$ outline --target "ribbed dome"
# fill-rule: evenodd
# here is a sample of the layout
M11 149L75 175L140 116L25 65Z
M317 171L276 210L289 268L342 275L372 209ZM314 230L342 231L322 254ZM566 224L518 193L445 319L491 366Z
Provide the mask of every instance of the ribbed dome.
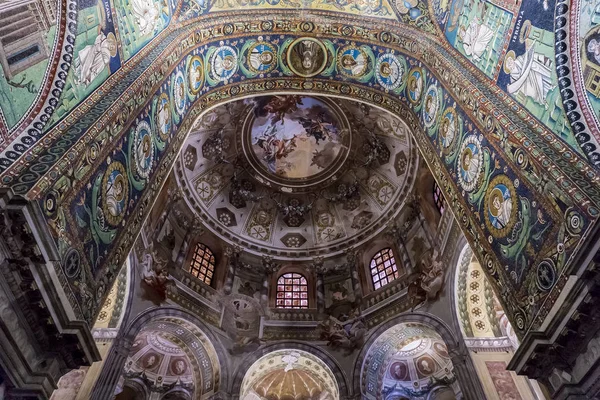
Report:
M303 370L293 369L287 371L284 369L279 369L270 372L258 380L253 389L257 393L261 396L269 400L302 400L317 399L324 389L319 380L315 379L309 372Z

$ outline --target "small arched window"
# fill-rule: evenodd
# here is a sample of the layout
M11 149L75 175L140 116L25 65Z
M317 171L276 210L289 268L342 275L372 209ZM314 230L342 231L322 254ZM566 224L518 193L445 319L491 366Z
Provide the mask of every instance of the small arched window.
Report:
M298 273L285 273L279 277L277 282L276 303L277 308L302 309L308 308L308 288L307 279L302 275Z
M373 283L375 290L376 290L386 285L399 277L399 273L393 253L392 248L385 248L375 254L370 263L370 269Z
M445 207L445 200L443 195L441 189L438 184L434 181L433 191L433 195L435 203L436 206L440 213L441 214L443 214Z
M199 242L195 247L190 264L189 272L196 277L208 285L210 285L213 277L216 262L215 261L215 257L212 251L205 245Z

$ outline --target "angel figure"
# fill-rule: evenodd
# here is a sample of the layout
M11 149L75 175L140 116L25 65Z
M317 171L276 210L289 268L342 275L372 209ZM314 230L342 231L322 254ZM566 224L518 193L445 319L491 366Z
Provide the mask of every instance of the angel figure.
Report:
M433 255L428 257L430 263L431 263L429 267L425 269L422 273L421 287L427 294L427 300L434 300L437 296L443 285L444 279L444 275L443 266L442 262L438 260L438 254L437 250L434 250Z

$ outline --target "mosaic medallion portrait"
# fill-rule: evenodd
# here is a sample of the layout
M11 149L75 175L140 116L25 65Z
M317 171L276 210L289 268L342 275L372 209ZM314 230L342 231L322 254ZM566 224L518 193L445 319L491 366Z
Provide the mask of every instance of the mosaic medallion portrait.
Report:
M311 77L320 73L325 67L327 63L327 51L323 43L316 39L310 38L299 38L291 44L288 51L288 62L291 70L298 75L302 77Z

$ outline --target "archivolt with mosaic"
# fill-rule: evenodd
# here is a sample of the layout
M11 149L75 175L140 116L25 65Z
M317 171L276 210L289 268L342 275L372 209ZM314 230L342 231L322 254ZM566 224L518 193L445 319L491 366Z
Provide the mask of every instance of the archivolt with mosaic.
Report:
M419 146L446 192L467 234L475 242L493 280L503 292L519 294L504 297L514 325L522 331L531 323L547 291L535 284L537 270L526 266L549 265L559 276L579 239L592 225L597 213L594 201L578 202L572 196L588 197L563 176L562 189L541 181L545 170L560 177L561 171L545 157L533 158L536 152L523 133L510 135L493 119L495 110L466 82L456 80L460 75L448 69L442 59L433 58L428 51L402 39L412 54L404 57L406 50L394 44L378 44L339 37L362 33L360 29L338 24L338 36L331 35L318 39L302 36L280 36L279 29L289 30L291 21L262 21L264 35L210 41L183 56L151 97L146 87L143 94L149 101L131 124L124 124L128 119L119 114L89 145L88 154L55 178L49 191L39 184L34 190L55 231L61 252L78 251L84 261L80 267L66 272L84 307L92 316L108 282L129 249L145 215L184 139L184 135L173 135L176 131L187 132L195 119L208 107L238 97L268 92L297 91L344 96L381 106L404 118L414 132ZM449 93L416 55L434 65L445 83L456 83L454 93ZM385 42L401 40L386 31L377 35ZM551 202L540 191L551 189L560 200ZM190 45L201 36L192 33L184 45ZM315 75L315 80L297 79L298 75ZM111 131L114 148L105 147ZM166 73L162 64L156 66L155 73ZM501 121L514 130L510 118ZM360 80L370 72L373 76L364 83ZM278 57L267 57L265 53L276 53ZM306 27L306 22L296 22L297 26ZM83 245L68 249L81 240ZM264 68L272 72L252 72ZM465 105L475 111L464 112ZM118 236L118 227L125 227Z

